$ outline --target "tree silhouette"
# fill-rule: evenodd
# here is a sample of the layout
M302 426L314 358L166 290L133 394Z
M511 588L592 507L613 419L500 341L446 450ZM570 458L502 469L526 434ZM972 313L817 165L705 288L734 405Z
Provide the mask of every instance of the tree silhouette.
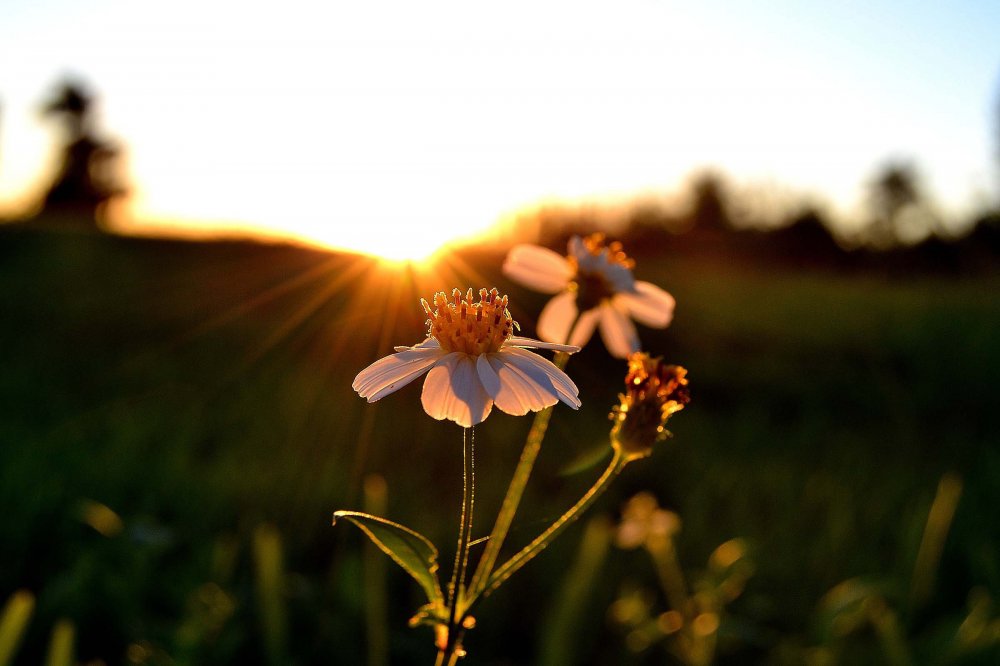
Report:
M691 184L693 203L690 215L692 226L699 229L724 230L731 228L725 184L719 175L712 172L706 172L697 176Z
M79 82L65 81L51 100L41 108L44 116L57 118L62 124L64 147L55 179L45 195L41 214L46 220L83 227L97 227L101 221L103 208L109 200L126 192L118 173L119 149L113 144L94 135L93 99Z
M919 176L914 166L908 162L891 162L882 167L870 186L869 201L872 216L867 231L868 239L875 247L886 248L899 243L909 243L922 240L937 229L937 219L930 209L929 202L923 190Z

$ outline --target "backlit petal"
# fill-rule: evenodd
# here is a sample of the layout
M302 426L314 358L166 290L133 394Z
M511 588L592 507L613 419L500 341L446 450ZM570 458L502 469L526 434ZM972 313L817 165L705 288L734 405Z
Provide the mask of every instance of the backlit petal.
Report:
M576 346L552 343L519 336L513 336L506 341L505 346L513 346L531 349L540 349L573 353L580 351L580 347Z
M539 317L537 329L539 337L546 341L561 344L566 342L569 336L570 328L575 320L578 312L575 293L565 292L551 299L544 307Z
M624 312L613 304L605 302L600 308L600 328L602 339L607 349L612 356L619 358L626 358L630 352L639 351L639 341L635 326Z
M600 318L600 308L593 308L584 312L579 318L570 337L569 343L573 345L583 347L590 339Z
M556 395L558 399L575 409L581 405L578 395L579 391L577 387L567 375L548 360L529 351L513 347L502 349L498 354L505 362L513 365L519 369L541 390L547 393Z
M408 384L425 372L441 358L443 353L440 349L431 348L409 349L380 359L359 373L351 387L370 402L374 402Z
M428 338L414 346L398 346L394 347L395 351L400 352L408 350L412 350L428 348L440 348L440 344L438 340L432 337L428 337Z
M557 293L564 289L574 274L574 270L566 258L549 249L535 245L521 244L512 248L504 261L503 272L507 277L528 287L544 293Z
M649 282L637 281L634 286L634 291L621 292L615 296L615 300L624 304L632 317L639 322L648 326L656 328L664 328L669 325L673 315L675 304L675 300L670 294L659 287Z
M501 380L496 371L491 365L488 359L489 354L481 354L476 359L476 369L482 385L489 396L495 400L497 395L501 389Z
M541 386L532 379L530 375L513 363L502 354L489 354L483 356L499 378L500 386L498 393L493 397L497 407L506 413L518 416L523 415L531 411L539 411L558 402L558 395L547 386Z
M474 362L467 354L457 352L448 354L430 370L424 383L421 398L423 407L429 415L438 420L449 419L464 427L470 427L482 422L490 413L493 403L480 381Z

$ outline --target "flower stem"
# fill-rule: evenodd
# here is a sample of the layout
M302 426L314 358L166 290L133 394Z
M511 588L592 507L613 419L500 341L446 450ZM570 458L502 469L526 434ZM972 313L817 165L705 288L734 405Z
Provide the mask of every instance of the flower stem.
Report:
M545 531L494 572L484 586L484 594L489 594L546 547L558 535L584 512L607 488L628 462L629 458L616 447L613 456L607 469L584 496Z
M678 655L683 663L693 666L703 663L710 663L698 657L710 647L704 638L691 630L692 624L698 612L692 603L683 571L678 560L675 544L671 537L661 537L663 539L647 540L646 548L654 563L656 572L669 606L682 617L683 624L674 645Z
M469 586L469 603L475 600L484 590L499 556L500 551L512 523L546 433L553 407L548 407L536 413L518 464L516 468L503 501L494 526ZM568 362L569 354L559 351L554 357L553 364L562 371Z
M654 562L656 572L667 600L671 607L685 618L685 622L692 621L692 609L683 571L678 560L675 546L672 539L668 537L661 542L647 543L647 549Z
M460 530L448 600L449 616L447 628L447 640L444 648L439 650L436 664L453 664L460 655L461 650L459 625L462 619L457 609L465 596L465 581L471 537L475 489L474 460L474 428L466 428L463 432L463 501L460 520Z

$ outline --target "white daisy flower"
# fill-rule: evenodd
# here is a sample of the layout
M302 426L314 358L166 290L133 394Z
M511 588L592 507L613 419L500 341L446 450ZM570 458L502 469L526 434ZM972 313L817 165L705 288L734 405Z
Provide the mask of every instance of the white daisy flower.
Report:
M578 388L566 374L549 361L526 349L535 348L573 353L580 347L561 344L553 344L512 335L517 326L507 309L508 296L500 296L496 289L479 291L480 300L474 303L472 288L464 295L457 288L453 292L453 303L441 291L434 296L434 308L425 300L420 300L429 317L427 339L412 347L396 347L396 353L377 361L358 374L351 387L371 403L403 387L426 373L421 400L425 411L436 420L449 419L464 427L471 427L485 420L494 405L508 414L523 415L531 411L539 411L561 401L575 409L579 408Z
M669 293L649 282L635 280L632 273L634 261L626 256L618 242L606 244L604 234L597 233L584 238L573 236L568 243L568 257L541 246L524 244L513 247L504 262L503 270L508 277L528 287L544 293L558 294L547 304L540 315L537 328L539 337L549 342L564 343L581 347L587 343L598 325L607 350L615 357L624 358L641 348L633 319L653 328L666 328L672 319L675 301Z

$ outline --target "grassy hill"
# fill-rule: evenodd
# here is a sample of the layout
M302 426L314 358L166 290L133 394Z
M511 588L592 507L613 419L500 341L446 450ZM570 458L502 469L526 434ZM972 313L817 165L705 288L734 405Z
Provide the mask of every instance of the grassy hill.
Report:
M77 659L87 663L365 663L366 626L363 537L346 527L329 525L334 509L363 507L363 478L376 473L388 482L387 515L430 536L449 563L461 494L461 432L422 413L418 383L369 406L349 388L354 374L397 344L416 343L425 332L418 298L454 286L497 286L511 295L512 312L528 336L546 298L514 286L498 272L503 255L469 250L435 272L387 267L369 258L245 242L197 243L10 229L0 232L0 598L26 588L38 599L16 663L41 662L53 627L63 617L75 627ZM879 592L865 603L890 609L905 651L917 663L995 663L997 647L950 654L973 602L987 628L976 637L1000 636L1000 625L977 599L1000 599L1000 391L1000 274L974 280L795 271L681 255L667 246L646 256L635 272L673 292L678 303L674 324L665 331L639 330L646 348L690 370L693 403L673 420L674 437L647 460L630 466L592 513L616 517L627 497L649 489L684 521L678 541L681 564L694 576L717 545L737 536L748 543L755 572L720 626L720 663L805 663L831 655L857 663L886 662L886 630L874 620L827 630L831 588L859 576ZM643 553L613 548L578 604L579 618L567 626L554 621L584 529L578 525L484 604L467 642L470 664L540 664L540 646L557 631L569 634L576 664L669 664L663 645L630 653L626 632L608 620L608 609L625 584L656 590L656 575ZM582 411L557 410L511 541L524 544L586 489L599 468L575 465L604 441L624 370L595 339L567 368L581 388ZM478 535L486 535L531 421L497 414L477 429ZM420 598L413 582L394 568L387 570L390 663L423 665L433 659L428 631L405 627ZM914 601L914 567L937 484L947 472L961 481L962 495L934 566L930 593Z

